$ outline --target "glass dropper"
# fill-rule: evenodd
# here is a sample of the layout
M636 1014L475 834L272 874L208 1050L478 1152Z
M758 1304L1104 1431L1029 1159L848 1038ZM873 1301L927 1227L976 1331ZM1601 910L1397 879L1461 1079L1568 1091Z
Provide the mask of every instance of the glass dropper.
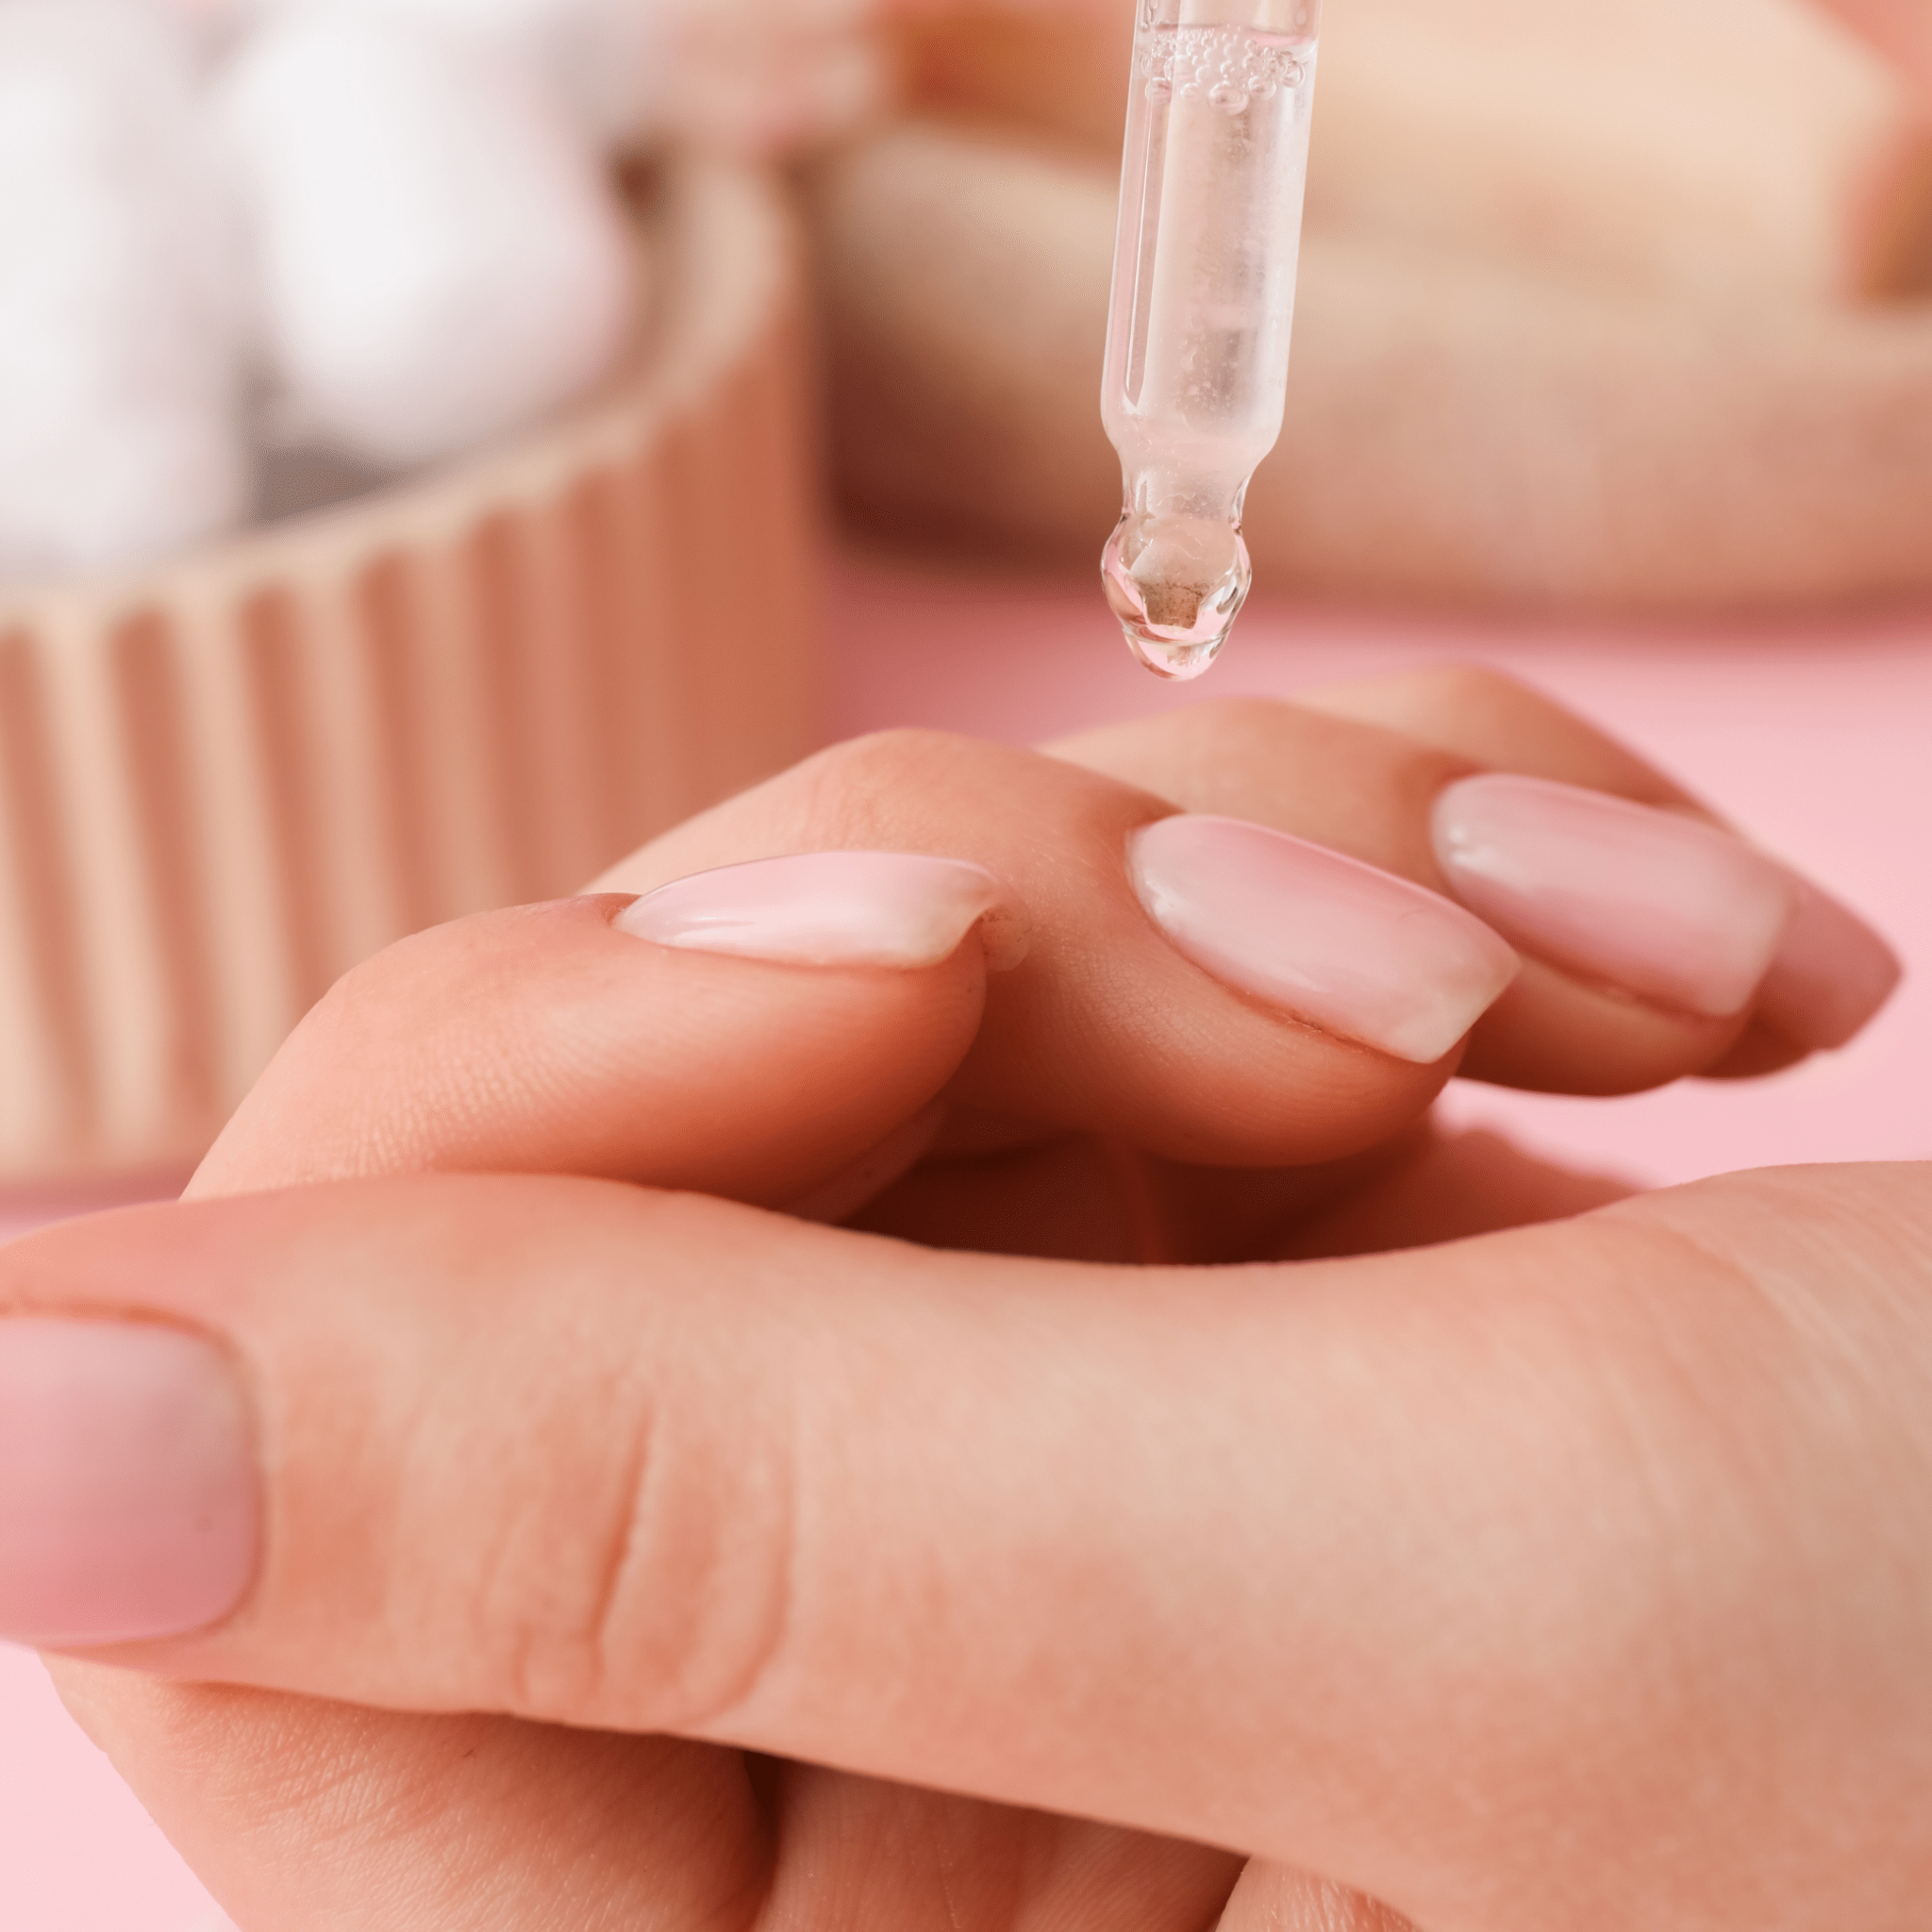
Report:
M1248 479L1279 435L1285 393L1319 22L1319 0L1139 0L1101 413L1123 465L1124 508L1103 557L1103 586L1136 658L1161 676L1191 679L1206 670L1223 645L1250 586L1250 566L1240 525Z

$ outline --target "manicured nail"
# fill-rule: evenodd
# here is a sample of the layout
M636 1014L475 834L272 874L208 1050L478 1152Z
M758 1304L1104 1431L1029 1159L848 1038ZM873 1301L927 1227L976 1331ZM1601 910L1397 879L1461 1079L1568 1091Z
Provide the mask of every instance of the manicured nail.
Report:
M258 1543L259 1498L249 1421L234 1374L214 1346L192 1335L158 1325L18 1316L0 1319L0 1636L47 1647L151 1639L200 1628L232 1610L250 1583Z
M1435 853L1457 897L1524 950L1567 970L1701 1016L1728 1018L1747 1006L1767 973L1794 912L1795 895L1784 869L1721 829L1597 791L1514 774L1483 774L1452 784L1436 801L1432 824Z
M1836 1048L1847 1042L1885 1003L1902 977L1902 964L1883 938L1850 909L1808 881L1788 872L1797 907L1757 994L1758 1016L1796 1044L1815 1049Z
M866 851L835 851L758 860L694 874L645 893L616 917L615 927L663 945L795 963L919 968L949 958L974 925L984 923L989 965L997 971L1017 963L1025 947L1024 927L994 875L970 862L924 855Z
M1448 1052L1513 979L1519 964L1510 948L1477 920L1437 893L1323 847L1253 823L1209 815L1181 815L1144 825L1129 841L1129 871L1139 899L1177 949L1205 971L1260 1000L1286 1008L1324 1028L1411 1062L1429 1065Z

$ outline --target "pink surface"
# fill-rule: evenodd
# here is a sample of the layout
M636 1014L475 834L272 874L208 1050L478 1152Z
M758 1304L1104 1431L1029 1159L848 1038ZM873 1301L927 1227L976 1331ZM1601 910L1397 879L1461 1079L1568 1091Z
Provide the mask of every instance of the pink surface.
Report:
M0 1643L0 1924L9 1932L226 1932L228 1924L100 1754L61 1710L41 1662L31 1654Z
M1924 849L1932 834L1932 612L1749 628L1672 627L1635 633L1605 627L1346 615L1257 598L1206 686L1164 687L1133 665L1085 572L1054 580L985 579L857 558L837 566L831 724L837 737L902 723L1022 740L1237 692L1274 694L1423 662L1478 659L1512 672L1588 712L1690 783L1764 842L1815 874L1879 924L1907 960L1907 980L1888 1012L1851 1048L1751 1087L1693 1084L1611 1104L1513 1095L1458 1083L1443 1105L1456 1119L1494 1124L1545 1149L1660 1183L1742 1166L1795 1161L1932 1158L1932 1107L1922 1096L1932 1048L1932 884ZM35 1659L0 1646L0 1924L8 1932L214 1932L225 1924L100 1757L62 1714ZM93 1200L0 1201L0 1235Z

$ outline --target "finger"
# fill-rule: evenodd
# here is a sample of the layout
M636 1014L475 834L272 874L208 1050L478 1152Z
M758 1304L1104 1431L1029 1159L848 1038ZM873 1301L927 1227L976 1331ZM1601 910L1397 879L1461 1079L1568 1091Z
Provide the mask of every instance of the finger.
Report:
M1488 1129L1447 1131L1432 1121L1397 1149L1400 1157L1364 1173L1360 1179L1286 1229L1267 1252L1276 1259L1306 1259L1396 1252L1574 1217L1637 1194L1636 1185L1611 1174L1582 1171L1544 1161Z
M1391 1252L1571 1216L1635 1192L1628 1182L1541 1162L1486 1130L1448 1133L1428 1118L1363 1155L1291 1170L1207 1169L1167 1161L1120 1142L1082 1138L1016 1148L961 1145L951 1126L925 1158L847 1217L848 1225L936 1248L1110 1262L1212 1264Z
M562 1168L782 1201L907 1114L940 1083L969 1034L984 984L977 947L969 945L923 972L796 970L644 947L613 924L617 898L519 909L421 935L351 975L305 1024L197 1176L196 1191L216 1192L380 1171ZM561 1745L546 1727L510 1724L489 1733L490 1779L445 1781L430 1804L419 1794L424 1764L476 1749L463 1720L393 1718L378 1725L334 1703L271 1698L232 1708L219 1693L180 1690L173 1702L178 1728L207 1695L222 1715L226 1760L243 1765L266 1746L305 1774L273 1790L219 1773L206 1756L158 1747L153 1714L96 1689L93 1723L143 1799L166 1818L209 1880L232 1886L260 1924L277 1900L307 1923L318 1901L290 1902L276 1845L291 1852L325 1807L334 1846L331 1923L364 1908L381 1922L393 1889L371 1887L374 1874L401 1860L418 1874L418 1911L473 1924L479 1888L514 1924L558 1860L573 1861L621 1902L663 1904L638 1874L605 1874L600 1857L573 1850L601 1814L575 1810L573 1828L547 1827L536 1878L525 1845L534 1813L522 1790L534 1777L557 1793L578 1788L553 1765ZM709 1776L674 1755L608 1763L602 1744L592 1755L629 1804L683 1817L691 1783ZM668 1870L709 1869L714 1848L670 1838L652 1853ZM1235 1224L1222 1189L1213 1221L1223 1243ZM344 1816L339 1787L349 1781L361 1808ZM409 1822L398 1837L382 1821L399 1805ZM860 1194L879 1180L875 1145Z
M303 1023L221 1137L190 1188L196 1195L408 1171L567 1172L687 1187L839 1220L881 1194L939 1140L957 1158L963 1124L935 1101L973 1043L984 1002L986 953L1008 969L1024 955L1023 911L986 873L953 860L839 854L742 864L694 877L631 908L616 894L484 915L408 939L345 977ZM1252 1170L1252 1179L1145 1153L1114 1131L1101 1144L996 1126L1004 1158L933 1162L868 1217L867 1224L936 1243L1096 1258L1235 1260L1279 1249L1289 1227L1361 1186L1363 1158L1333 1152L1383 1128L1372 1167L1384 1167L1400 1122L1371 1088L1367 1128L1345 1090L1331 1112L1303 1104L1299 1171ZM841 885L841 944L871 956L800 963L689 952L648 937L783 948L809 930L831 866L860 869ZM1008 1056L1011 1085L979 1088L1023 1117L1079 1026L1047 1028L1039 1058ZM1038 892L1062 927L1118 915L1122 881L1102 875ZM666 908L691 909L694 893L712 895L694 932L670 931ZM1192 1083L1219 1077L1209 1035ZM765 928L751 924L753 880L763 880ZM1062 785L1062 768L1028 758L1028 774ZM723 936L718 891L732 893L730 934ZM1434 1090L1409 1079L1412 1108ZM1253 1112L1231 1123L1234 1133L1253 1132ZM1208 985L1208 1017L1226 1001Z
M194 1191L211 1193L389 1171L551 1169L642 1179L836 1212L870 1193L918 1155L935 1124L923 1109L970 1041L984 992L982 948L970 943L921 968L812 966L705 957L644 943L617 924L619 897L519 909L422 934L351 974L303 1024L202 1168ZM378 1828L384 1808L415 1787L423 1761L455 1747L442 1720L398 1720L375 1732L332 1704L271 1702L232 1714L225 1736L246 1757L251 1724L313 1774L258 1818L263 1793L210 1774L197 1758L154 1750L150 1717L97 1692L95 1722L142 1795L198 1846L197 1862L211 1878L224 1874L262 1909L287 1890L265 1845L294 1842L348 1772L370 1807L358 1821L333 1817L339 1918L380 1861L404 1856L439 1879L423 1881L465 1924L479 1860L502 1859L496 1890L530 1862L519 1850L529 1821L516 1777L449 1786L433 1805L409 1807L407 1850ZM676 1809L677 1766L654 1762L624 1779L631 1798ZM512 1727L492 1737L491 1758L543 1768L553 1747ZM1436 1081L1410 1084L1411 1108L1424 1103ZM452 1857L442 1840L458 1829L465 1857ZM1325 1050L1354 1060L1360 1050L1327 1041ZM1017 951L1009 939L993 951L1004 965ZM557 1833L550 1849L564 1857L572 1835ZM1313 1137L1334 1129L1311 1113Z
M1725 822L1674 781L1600 731L1515 680L1479 668L1447 667L1304 693L1300 701L1330 714L1385 725L1494 771L1518 772L1605 791L1723 825ZM1807 1051L1841 1047L1883 1007L1901 976L1902 965L1880 934L1819 885L1785 868L1795 897L1794 912L1757 993L1752 1030L1711 1073L1751 1074L1791 1062Z
M151 1579L119 1544L118 1483L217 1530L257 1492L266 1527L252 1582L217 1564L198 1603L166 1574L165 1619L226 1618L200 1635L121 1647L120 1661L385 1704L681 1733L1227 1844L1333 1876L1446 1932L1499 1932L1565 1923L1699 1923L1709 1886L1763 1918L1796 1879L1932 1878L1918 1818L1932 1682L1909 1642L1925 1591L1920 1301L1932 1291L1932 1197L1911 1170L1817 1170L1707 1184L1570 1223L1407 1256L1200 1275L939 1256L717 1202L546 1178L367 1184L108 1217L34 1237L0 1254L0 1289L41 1312L0 1336L0 1366L63 1334L67 1401L0 1404L10 1520L61 1537L59 1566L19 1570L28 1536L11 1535L4 1625L23 1636L133 1635L130 1604ZM236 1472L114 1451L133 1419L202 1388L227 1430L239 1374L254 1415ZM137 1324L45 1319L136 1308L223 1338L192 1376ZM1550 1816L1565 1820L1556 1893L1517 1884ZM1763 1751L1792 1770L1767 1786Z
M1211 1924L1239 1876L1240 1858L1217 1848L1148 1837L1086 1822L776 1761L764 1765L776 1843L776 1869L760 1924L802 1928L853 1928L853 1932L960 1932L960 1928L1123 1928L1123 1932L1190 1932Z
M1515 678L1478 665L1429 666L1383 677L1328 685L1298 693L1295 703L1326 715L1386 728L1467 761L1471 767L1513 771L1607 792L1663 808L1706 809L1691 792L1611 736Z
M1024 962L989 983L979 1032L945 1095L951 1104L1051 1129L1110 1135L1176 1160L1260 1166L1332 1158L1375 1144L1417 1116L1455 1066L1466 1028L1515 971L1514 958L1459 908L1303 841L1271 839L1252 826L1176 818L1170 806L1132 787L1039 754L928 733L894 732L840 746L666 835L599 881L608 891L648 891L673 879L774 853L859 848L946 854L985 867L1027 908L1032 941Z
M1899 972L1882 940L1824 892L1741 843L1707 829L1716 824L1676 787L1587 724L1511 681L1482 671L1430 672L1311 695L1291 707L1248 700L1084 735L1054 747L1059 754L1174 798L1193 811L1229 811L1296 832L1462 898L1525 955L1524 972L1477 1025L1463 1073L1513 1085L1586 1092L1626 1091L1696 1072L1761 1070L1847 1039L1884 1002ZM1484 772L1556 781L1529 786Z
M1365 1154L1287 1171L1226 1171L1165 1161L1118 1140L1035 1139L994 1124L991 1148L971 1122L928 1105L968 1049L985 992L981 948L970 943L921 970L795 968L646 945L613 923L625 902L614 895L484 915L407 940L346 977L304 1022L222 1136L190 1187L197 1196L385 1173L557 1171L692 1188L832 1220L863 1208L862 1225L936 1245L1104 1259L1228 1261L1292 1249L1296 1253L1355 1251L1372 1222L1389 1248L1576 1209L1597 1196L1560 1180L1546 1200L1506 1179L1506 1163L1460 1161L1456 1182L1441 1187L1394 1137ZM942 949L976 903L966 899L932 941Z
M1325 843L1448 894L1452 886L1435 852L1432 820L1437 798L1479 769L1474 760L1374 725L1324 715L1305 707L1240 699L1082 735L1051 747L1057 754L1158 791L1193 811L1225 811ZM1521 974L1474 1030L1463 1073L1535 1089L1591 1093L1630 1091L1666 1082L1717 1061L1743 1033L1749 1015L1710 1016L1632 997L1629 992L1538 958L1530 947ZM1648 931L1641 908L1622 908L1611 923L1618 935Z
M858 962L812 965L696 953L650 941L625 928L625 897L605 895L481 915L407 939L344 977L302 1023L217 1141L191 1187L204 1194L387 1173L543 1171L643 1179L780 1205L832 1183L921 1112L954 1073L980 1021L987 956L966 934L1003 896L995 882L966 868L935 864L920 877L900 880L871 938L908 927L925 957L909 966Z
M1411 1923L1368 1897L1333 1883L1256 1858L1248 1862L1214 1932L1417 1932Z
M955 1932L961 1924L1206 1925L1233 1884L1237 1860L1209 1849L791 1766L749 1765L741 1752L676 1740L576 1730L475 1714L428 1719L229 1687L173 1684L70 1659L52 1661L64 1698L237 1923L252 1932L572 1932L580 1927L867 1926L886 1932Z
M569 1730L479 1713L432 1719L231 1687L172 1683L58 1657L50 1663L64 1701L237 1924L255 1932L558 1932L584 1924L691 1926L742 1923L773 1875L768 1827L740 1752L675 1740Z
M894 919L871 919L864 937L902 963L808 966L691 954L622 930L623 897L521 908L435 929L391 949L341 981L298 1029L202 1165L192 1191L211 1194L378 1171L553 1169L636 1176L781 1202L810 1189L877 1185L920 1151L903 1137L969 1043L979 1014L987 956L1012 957L1016 910L985 878L908 877L899 868ZM716 1924L770 1880L767 1835L739 1754L491 1719L367 1712L331 1701L193 1686L151 1687L127 1674L56 1665L65 1695L210 1889L251 1928L501 1926L507 1932L587 1923ZM1008 929L991 949L964 936L987 907Z
M920 1153L901 1130L934 1096L1051 1131L1104 1131L1177 1159L1257 1165L1334 1158L1379 1141L1422 1112L1454 1066L1465 1028L1516 968L1513 955L1458 908L1323 851L1236 825L1218 836L1262 844L1216 874L1221 903L1184 907L1186 930L1169 935L1138 894L1129 846L1172 809L1137 791L1039 755L929 734L893 734L839 748L667 836L610 875L618 889L660 894L628 914L610 896L475 918L403 941L347 977L299 1029L216 1146L195 1185L201 1192L423 1168L586 1172L840 1212ZM943 923L932 959L727 958L762 921L783 941L802 917L823 915L815 881L870 852L878 866L991 877L998 904L974 910L1003 969L986 985L982 945L952 951L971 918ZM837 908L873 937L906 923L906 906L844 881ZM727 935L712 900L753 879L766 903L735 905ZM668 916L675 927L640 937L626 927Z

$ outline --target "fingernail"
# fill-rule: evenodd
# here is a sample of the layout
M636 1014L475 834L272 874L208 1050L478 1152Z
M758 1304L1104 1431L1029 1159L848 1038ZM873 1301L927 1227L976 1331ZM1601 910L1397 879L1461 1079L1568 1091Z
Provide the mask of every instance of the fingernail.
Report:
M1429 1065L1446 1054L1513 979L1519 964L1510 948L1475 918L1434 892L1323 847L1249 822L1209 815L1181 815L1144 825L1129 841L1129 871L1140 900L1175 947L1197 966L1233 987L1336 1033L1411 1062Z
M1884 939L1850 909L1808 881L1788 872L1787 878L1795 897L1795 910L1757 997L1759 1016L1794 1043L1813 1049L1836 1048L1847 1042L1885 1003L1902 977L1902 964Z
M0 1636L46 1647L113 1642L177 1634L208 1624L234 1608L252 1578L258 1542L259 1499L249 1422L235 1376L214 1346L188 1333L157 1325L18 1316L0 1319Z
M1783 868L1716 827L1593 791L1512 774L1483 774L1452 784L1437 800L1431 824L1436 855L1457 897L1520 947L1563 968L1707 1018L1729 1017L1746 1007L1767 973L1794 911L1794 893Z
M619 929L667 946L796 963L919 968L949 958L974 925L985 923L988 964L997 971L1017 963L1025 947L1024 926L994 875L970 862L924 855L865 851L838 851L757 860L691 875L644 894L612 922Z

